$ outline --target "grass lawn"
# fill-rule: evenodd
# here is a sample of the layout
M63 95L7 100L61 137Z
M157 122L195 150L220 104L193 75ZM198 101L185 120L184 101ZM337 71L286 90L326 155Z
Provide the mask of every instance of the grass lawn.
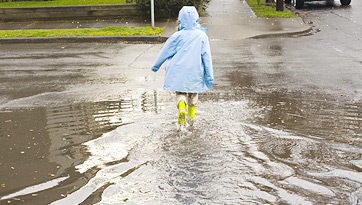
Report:
M122 27L110 26L112 27L100 28L93 28L71 29L41 29L19 30L0 30L0 38L21 37L60 37L81 36L115 36L138 35L153 35L160 36L165 28L160 28L156 27L154 31L151 27Z
M95 5L116 4L125 4L127 0L51 0L47 1L32 1L12 2L4 2L0 3L0 7L35 7L54 6L64 6L85 5Z
M253 10L258 17L275 17L290 18L297 17L295 14L286 8L284 8L284 11L276 11L276 8L275 8L268 6L265 5L265 0L260 0L260 4L258 4L257 0L246 0L249 5Z

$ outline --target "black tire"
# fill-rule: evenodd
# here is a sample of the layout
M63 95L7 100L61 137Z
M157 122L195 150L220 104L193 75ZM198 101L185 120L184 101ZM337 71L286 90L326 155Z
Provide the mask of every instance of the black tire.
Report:
M287 4L290 4L292 0L285 0L286 5Z
M302 9L304 5L304 0L296 0L296 4L295 8L298 9Z
M351 2L351 0L340 0L341 4L344 5L349 5Z

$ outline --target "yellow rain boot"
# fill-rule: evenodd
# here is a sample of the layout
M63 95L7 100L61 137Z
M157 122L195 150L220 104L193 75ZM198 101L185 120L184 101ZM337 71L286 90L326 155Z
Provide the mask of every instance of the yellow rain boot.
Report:
M196 107L192 106L188 106L188 120L190 125L194 124L193 123L193 121L195 117L195 113Z
M180 101L178 106L179 110L179 114L178 123L179 125L186 126L186 105L184 101Z

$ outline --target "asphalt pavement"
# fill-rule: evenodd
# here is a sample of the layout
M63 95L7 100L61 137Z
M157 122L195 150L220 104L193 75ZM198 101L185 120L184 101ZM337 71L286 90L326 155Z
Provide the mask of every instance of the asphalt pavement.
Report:
M200 23L205 27L209 28L208 36L212 39L241 39L263 37L287 35L292 35L309 32L311 30L311 26L303 21L301 17L293 18L257 18L245 1L235 0L228 1L224 0L212 0L205 13L200 19ZM150 19L134 20L136 19L99 19L95 20L84 20L62 21L18 22L8 22L0 24L0 30L42 29L63 29L86 28L101 28L111 26L128 26L132 27L151 26ZM157 36L127 36L123 38L120 36L76 37L69 37L60 39L56 37L36 38L6 38L0 39L0 43L48 42L57 41L73 41L77 42L86 41L115 41L119 40L140 41L156 41L163 42L175 32L177 28L176 18L168 20L155 21L155 27L164 27L165 30L161 37Z

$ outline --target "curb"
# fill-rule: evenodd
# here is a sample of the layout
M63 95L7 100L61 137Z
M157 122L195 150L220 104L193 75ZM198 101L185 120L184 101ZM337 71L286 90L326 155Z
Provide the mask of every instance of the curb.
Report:
M164 43L168 38L169 37L155 36L123 36L125 37L119 36L76 36L74 37L34 37L8 38L4 38L0 39L0 44L24 43L87 43L91 42L112 43L120 42L135 43Z
M287 32L275 33L267 34L263 34L250 37L247 39L259 39L268 38L285 37L292 37L298 35L306 35L310 33L313 29L314 28L310 26L310 27L306 29L301 31Z

